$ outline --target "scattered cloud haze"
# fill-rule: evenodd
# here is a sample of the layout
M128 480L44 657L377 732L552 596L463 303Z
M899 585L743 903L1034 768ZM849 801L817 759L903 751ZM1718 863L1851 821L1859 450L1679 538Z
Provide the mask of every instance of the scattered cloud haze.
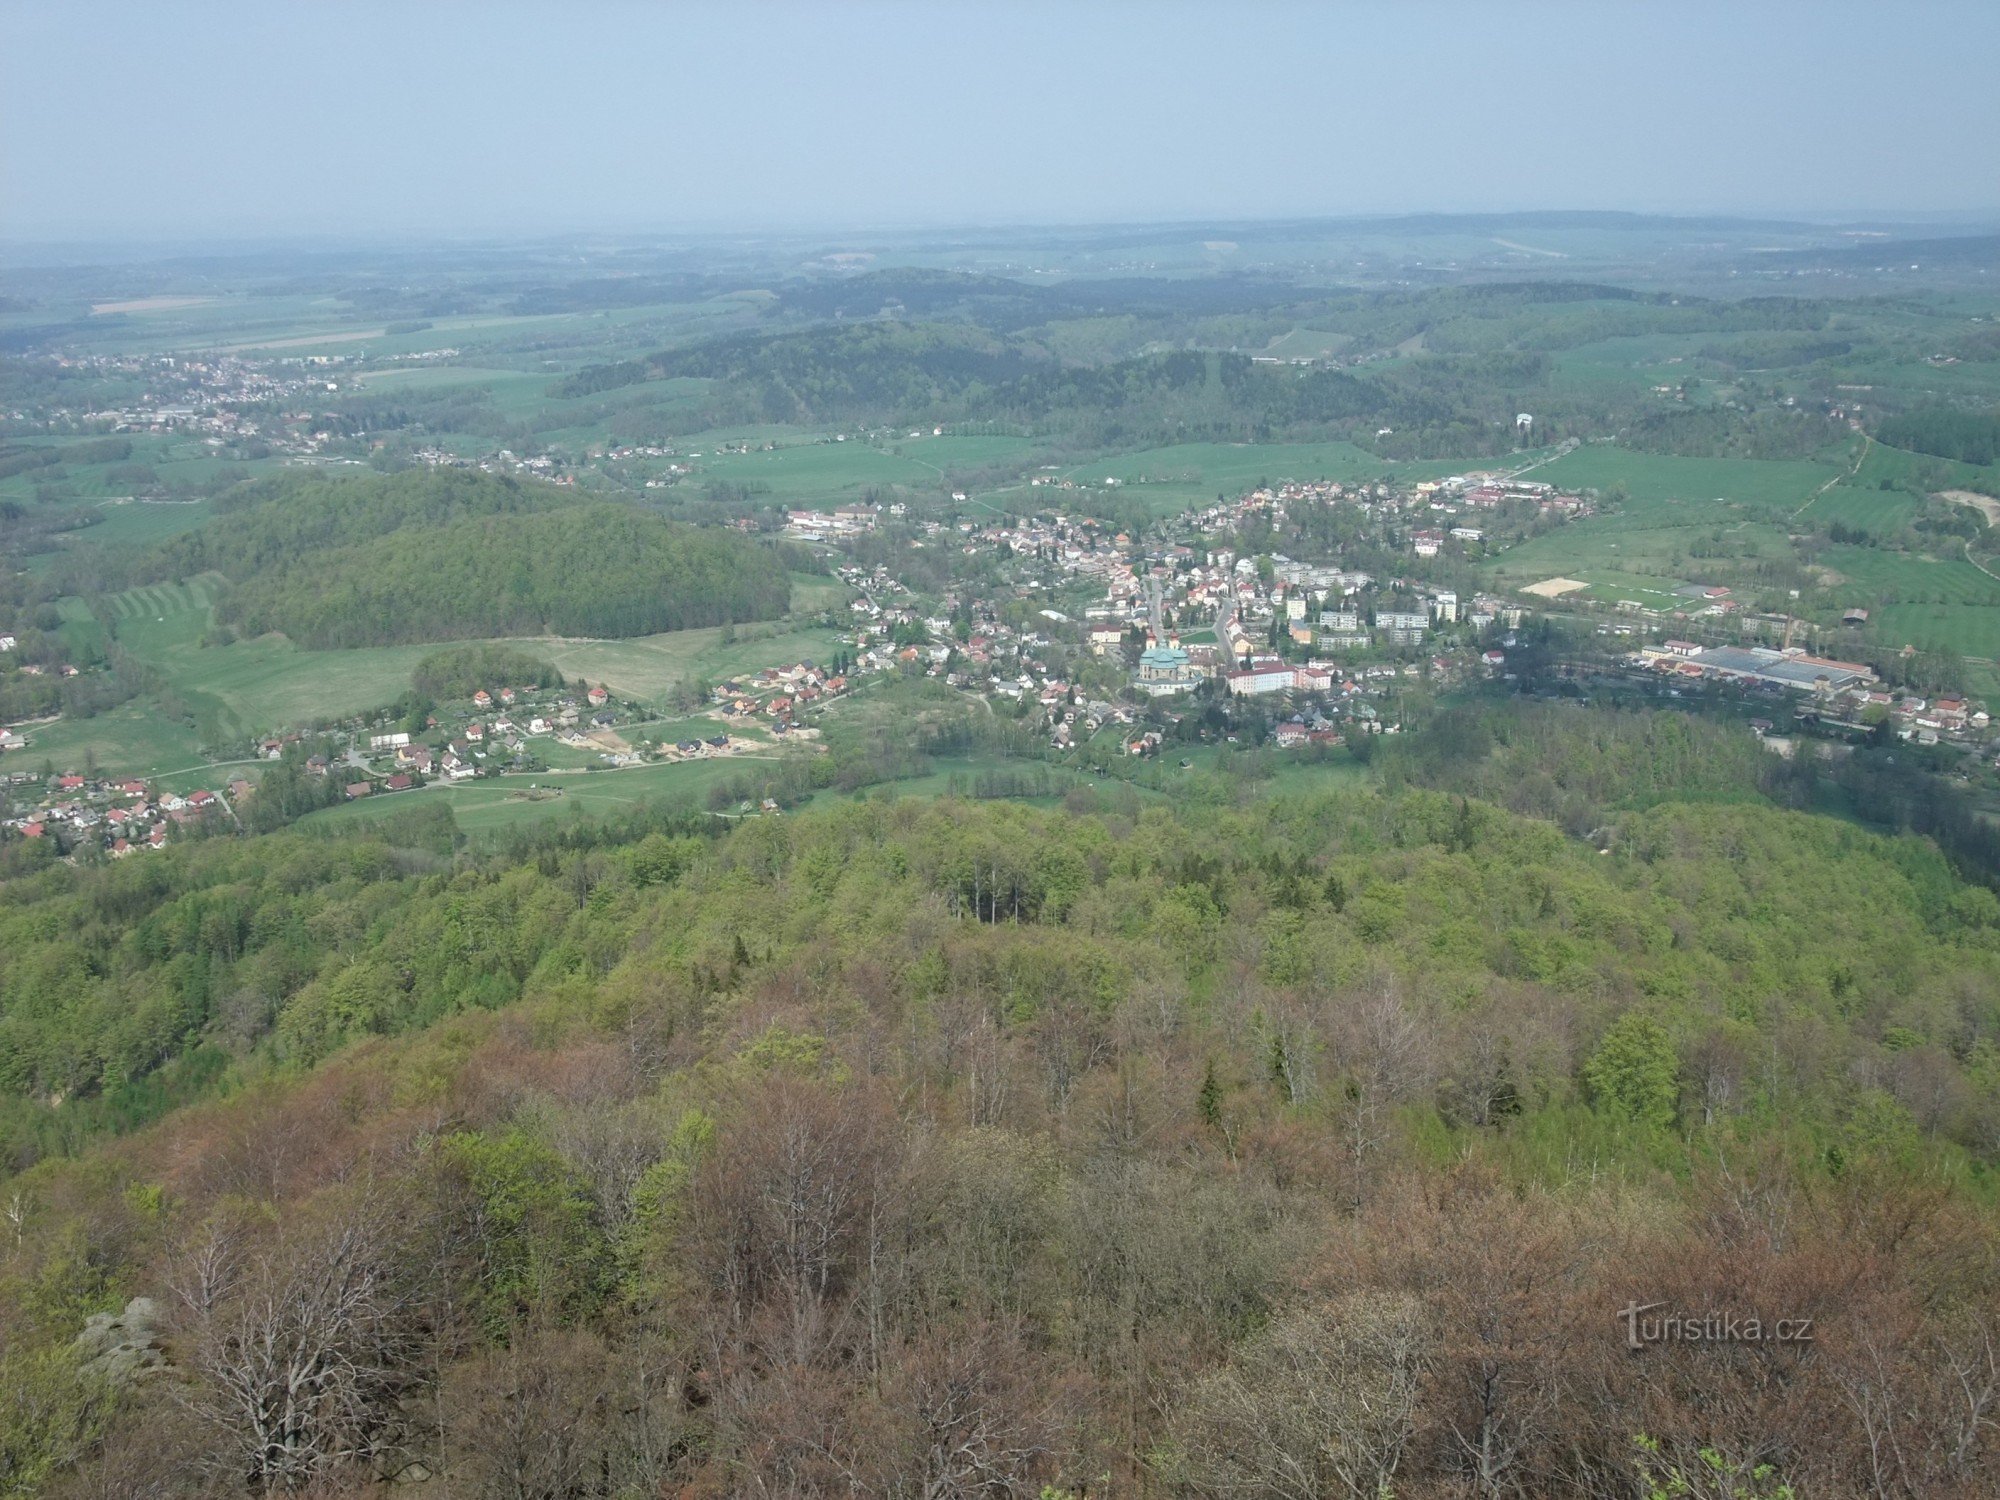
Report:
M2000 208L2000 4L1798 3L1223 3L591 3L112 4L6 1L0 22L0 236L17 239L571 232L1072 222L1570 208L1743 213L1972 213Z

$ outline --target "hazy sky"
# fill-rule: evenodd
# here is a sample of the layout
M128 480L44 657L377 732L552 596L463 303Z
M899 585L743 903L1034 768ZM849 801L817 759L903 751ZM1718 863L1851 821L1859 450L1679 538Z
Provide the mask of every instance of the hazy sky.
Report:
M201 237L246 234L889 226L1549 208L1756 212L1959 211L2000 209L2000 2L1670 3L1400 0L1396 3L843 3L368 3L0 0L0 237Z

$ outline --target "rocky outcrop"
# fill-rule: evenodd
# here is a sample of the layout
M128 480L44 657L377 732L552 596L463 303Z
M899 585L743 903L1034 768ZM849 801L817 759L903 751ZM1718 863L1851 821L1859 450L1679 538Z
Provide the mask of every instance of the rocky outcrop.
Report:
M118 1313L102 1313L91 1316L72 1346L84 1373L124 1387L165 1371L168 1363L160 1345L162 1319L159 1305L148 1297L135 1297Z

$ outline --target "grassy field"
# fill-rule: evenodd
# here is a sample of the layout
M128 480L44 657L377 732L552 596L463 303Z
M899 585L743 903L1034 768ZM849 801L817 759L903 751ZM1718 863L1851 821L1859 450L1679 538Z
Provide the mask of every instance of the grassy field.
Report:
M1060 476L1083 484L1100 485L1107 479L1117 479L1120 498L1139 502L1155 515L1167 515L1190 507L1212 503L1218 494L1234 496L1264 481L1309 480L1367 481L1391 474L1412 479L1444 476L1465 466L1440 463L1397 463L1382 459L1348 442L1291 444L1184 444L1089 460L1060 471ZM1025 488L995 492L990 498L1025 496L1036 492ZM1061 492L1049 492L1046 503L1059 504Z
M1846 581L1844 586L1887 605L1922 605L1931 604L2000 606L2000 581L1981 572L1961 555L1923 556L1859 546L1837 546L1827 549L1823 561Z
M1782 512L1799 508L1820 487L1843 473L1850 455L1833 454L1825 461L1809 461L1693 458L1628 451L1611 444L1587 444L1535 471L1534 478L1566 487L1606 489L1622 483L1634 501L1698 501L1722 499L1753 510Z
M1923 556L1856 546L1829 547L1823 560L1844 581L1838 586L1859 601L1871 601L1870 636L1883 645L1952 650L1967 656L2000 658L2000 581L1986 575L1961 555Z
M190 729L144 702L133 702L87 719L62 721L25 727L28 748L8 755L5 763L9 769L38 768L47 760L57 771L82 773L89 766L134 776L149 777L201 765L208 760Z
M822 627L793 629L781 624L735 627L735 641L724 641L721 626L622 640L592 641L524 641L515 643L548 658L566 675L604 683L621 696L642 700L656 699L684 679L701 678L713 682L766 667L791 664L801 660L824 660L849 637Z
M789 576L791 584L791 604L793 613L803 615L845 605L856 594L854 590L836 578L827 575L796 572L791 572Z
M2000 658L2000 606L1956 604L1897 604L1878 607L1871 620L1871 633L1878 641L1899 646L1906 644L1922 649L1949 650L1969 657Z
M348 717L391 703L409 688L411 671L437 644L326 651L302 650L278 634L216 646L201 644L212 625L216 581L200 577L187 583L154 585L111 597L98 608L116 627L119 641L134 657L162 672L171 694L196 720L192 731L170 722L154 708L128 711L159 726L134 738L136 724L109 736L93 730L90 723L60 726L62 733L40 735L75 756L91 745L106 768L150 772L166 762L198 762L197 745L232 747L284 726ZM549 659L566 675L604 683L621 696L649 702L691 676L717 681L733 675L805 659L824 660L845 638L832 630L775 623L736 627L729 642L717 627L622 640L588 641L529 639L512 642ZM65 601L68 632L92 629L80 601ZM846 590L830 580L814 579L823 604L844 596Z
M1858 487L1875 488L1884 480L1899 483L1918 481L1929 483L1935 488L1969 487L1970 483L1981 478L1991 480L1993 475L1990 469L1896 449L1877 442L1871 444L1852 482Z
M1820 525L1829 526L1836 523L1878 534L1895 531L1907 524L1916 512L1918 501L1905 491L1858 487L1843 484L1833 487L1810 504L1804 514Z
M1649 587L1672 589L1712 571L1694 549L1732 560L1786 557L1791 549L1784 529L1745 518L1737 508L1712 502L1632 501L1613 513L1584 518L1509 549L1485 564L1489 575L1497 584L1519 587L1552 577L1567 576L1612 589L1639 578Z
M363 799L309 815L307 826L364 822L390 817L413 806L442 802L449 806L461 830L472 837L496 835L514 828L555 819L628 811L648 801L687 800L702 806L709 788L718 782L751 775L772 764L771 758L740 756L603 771L561 771L453 784L434 784L417 791Z
M213 745L241 742L280 727L313 720L339 719L392 702L408 688L411 670L434 646L414 645L343 651L304 651L275 635L223 645L202 646L202 639L213 627L214 581L198 578L188 583L155 585L112 597L102 607L115 620L120 643L138 659L160 670L171 691L195 717L199 741Z
M725 733L735 740L770 744L772 735L762 725L708 716L658 718L619 727L616 732L629 742L635 743L642 738L672 743L695 738L709 738Z
M747 485L779 502L804 506L823 506L857 502L868 489L893 488L946 495L953 485L947 476L955 471L1025 461L1034 449L1028 440L1007 437L923 436L875 445L856 440L827 442L797 432L781 437L759 438L718 433L687 438L683 445L699 471L692 482L698 485L713 481ZM747 453L718 453L715 446L725 441L750 441L753 449ZM760 451L756 445L764 440L781 444L773 452Z

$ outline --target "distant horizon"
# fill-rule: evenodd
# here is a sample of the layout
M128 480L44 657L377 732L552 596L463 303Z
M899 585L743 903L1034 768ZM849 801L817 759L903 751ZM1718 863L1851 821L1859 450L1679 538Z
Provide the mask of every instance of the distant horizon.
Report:
M1023 226L1256 222L1550 211L1564 202L1663 216L1934 221L2000 213L2000 96L1985 75L2000 46L2000 6L1945 0L1908 6L1886 27L1877 6L1833 0L1808 8L1695 0L1671 10L1550 0L1319 4L1272 0L1217 12L1186 0L1063 6L1047 0L646 5L606 0L560 7L528 3L274 7L237 0L84 0L0 11L10 87L0 97L0 238L11 244L168 244L337 239L344 243L646 235L918 233Z
M1255 229L1417 225L1430 221L1552 222L1567 219L1629 219L1641 224L1708 223L1814 229L1936 230L1971 235L2000 231L2000 204L1990 208L1886 211L1856 209L1729 211L1691 209L1680 211L1585 207L1518 209L1418 209L1396 212L1183 216L1119 215L1093 219L1019 219L742 224L514 226L464 229L348 230L302 228L161 234L134 231L87 234L15 234L0 228L0 246L12 251L95 249L184 253L441 248L567 246L602 240L647 243L889 238L967 235L1058 235L1105 229L1155 229L1168 232L1202 229Z

